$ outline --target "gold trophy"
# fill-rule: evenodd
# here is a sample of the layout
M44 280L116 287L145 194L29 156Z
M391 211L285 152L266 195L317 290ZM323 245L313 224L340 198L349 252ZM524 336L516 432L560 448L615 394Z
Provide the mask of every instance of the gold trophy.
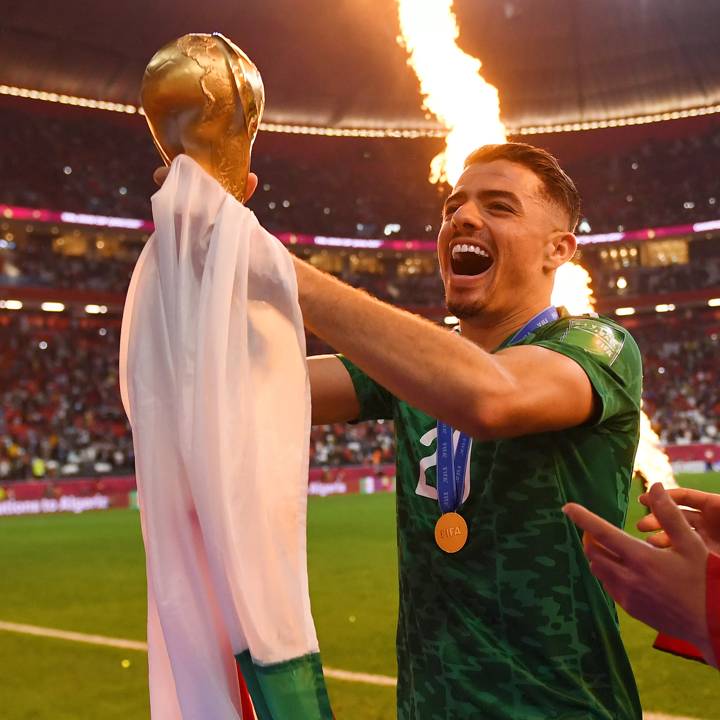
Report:
M235 44L219 33L206 34L195 33L184 36L164 46L152 57L144 73L141 92L141 101L154 142L165 164L169 165L178 154L186 154L194 160L240 202L244 201L249 170L251 148L258 130L264 106L264 88L259 72L252 62Z

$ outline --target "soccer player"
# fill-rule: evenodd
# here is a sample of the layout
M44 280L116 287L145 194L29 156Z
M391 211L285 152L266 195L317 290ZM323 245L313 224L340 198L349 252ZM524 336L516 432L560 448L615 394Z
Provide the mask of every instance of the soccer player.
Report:
M459 335L378 300L296 260L300 302L306 327L343 354L309 359L314 423L392 418L395 422L397 459L397 507L400 601L397 641L398 675L398 717L402 720L445 718L571 718L640 719L641 709L633 675L620 638L615 606L588 568L579 533L561 512L567 501L580 502L617 527L623 524L639 431L642 360L630 334L610 320L594 317L556 317L549 303L556 269L574 255L580 198L573 183L550 154L529 145L510 143L482 147L469 156L463 174L445 202L437 249L448 309L461 320ZM461 517L436 530L441 514ZM448 425L455 442L448 443Z
M463 174L445 202L437 249L448 309L460 319L458 334L378 300L294 259L305 326L343 354L309 358L313 421L317 424L386 418L395 420L400 607L397 638L399 720L596 718L606 720L641 720L641 709L634 679L620 636L614 604L589 569L579 532L561 511L565 502L578 502L619 528L623 524L639 431L641 359L633 338L614 322L596 317L570 317L550 305L555 270L574 255L580 200L574 184L548 152L520 143L483 146L468 157ZM252 174L248 189L258 182Z

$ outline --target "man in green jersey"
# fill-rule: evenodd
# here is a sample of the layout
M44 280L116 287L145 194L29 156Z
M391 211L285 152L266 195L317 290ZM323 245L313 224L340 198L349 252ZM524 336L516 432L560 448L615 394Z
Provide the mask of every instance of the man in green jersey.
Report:
M642 714L633 676L620 637L614 604L588 569L579 532L560 510L566 502L579 502L615 525L623 526L639 429L641 358L632 336L611 321L595 317L562 317L517 339L517 332L549 307L555 269L573 257L580 199L574 185L548 153L527 145L513 143L480 148L468 158L464 172L445 203L437 253L448 307L461 321L458 335L355 290L296 258L299 297L306 326L344 355L309 358L314 423L394 418L396 431L400 610L398 626L398 717L402 720L544 720L548 718L639 720ZM469 466L457 511L469 526L466 545L454 554L445 553L435 542L434 527L441 513L437 497L437 420L472 438Z
M623 525L639 429L642 361L633 338L614 322L596 317L563 317L530 333L520 343L505 347L518 330L549 305L555 270L573 256L580 200L574 185L548 153L530 146L512 143L481 148L469 157L461 177L445 203L437 253L449 310L461 320L459 336L379 301L296 260L300 301L307 327L344 355L309 359L314 423L393 418L396 430L400 609L398 627L398 717L402 720L594 718L628 720L642 717L636 686L620 637L614 605L588 569L579 533L560 510L567 501L582 503L618 527ZM453 555L436 546L433 529L440 514L436 488L437 418L473 438L460 515L468 522L468 543Z

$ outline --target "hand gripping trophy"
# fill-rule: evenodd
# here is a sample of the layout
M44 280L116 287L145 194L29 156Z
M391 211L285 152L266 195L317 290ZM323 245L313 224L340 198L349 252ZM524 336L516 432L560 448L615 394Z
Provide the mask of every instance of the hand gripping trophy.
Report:
M189 34L163 47L149 62L143 81L142 102L155 144L171 172L152 200L155 229L136 264L126 301L121 335L120 382L123 402L132 426L148 583L148 637L152 720L225 719L295 720L332 718L309 603L306 557L306 511L310 410L304 335L291 257L281 243L262 228L252 212L244 207L251 149L263 109L264 93L260 74L244 53L221 34ZM253 701L250 709L239 690L238 669Z
M181 153L190 156L229 193L243 203L249 169L251 148L258 130L264 107L264 88L258 70L246 55L224 36L216 33L187 35L165 46L154 55L145 71L141 92L142 104L154 142L166 165Z

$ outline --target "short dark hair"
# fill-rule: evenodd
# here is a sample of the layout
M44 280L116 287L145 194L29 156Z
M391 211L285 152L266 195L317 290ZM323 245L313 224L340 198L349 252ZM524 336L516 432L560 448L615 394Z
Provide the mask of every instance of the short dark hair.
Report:
M546 150L524 143L511 142L509 143L484 145L473 151L465 160L465 168L476 163L487 163L497 160L506 160L524 166L533 172L540 180L548 198L562 208L568 216L570 232L574 231L580 217L581 200L577 189L572 179L563 171L555 157Z

